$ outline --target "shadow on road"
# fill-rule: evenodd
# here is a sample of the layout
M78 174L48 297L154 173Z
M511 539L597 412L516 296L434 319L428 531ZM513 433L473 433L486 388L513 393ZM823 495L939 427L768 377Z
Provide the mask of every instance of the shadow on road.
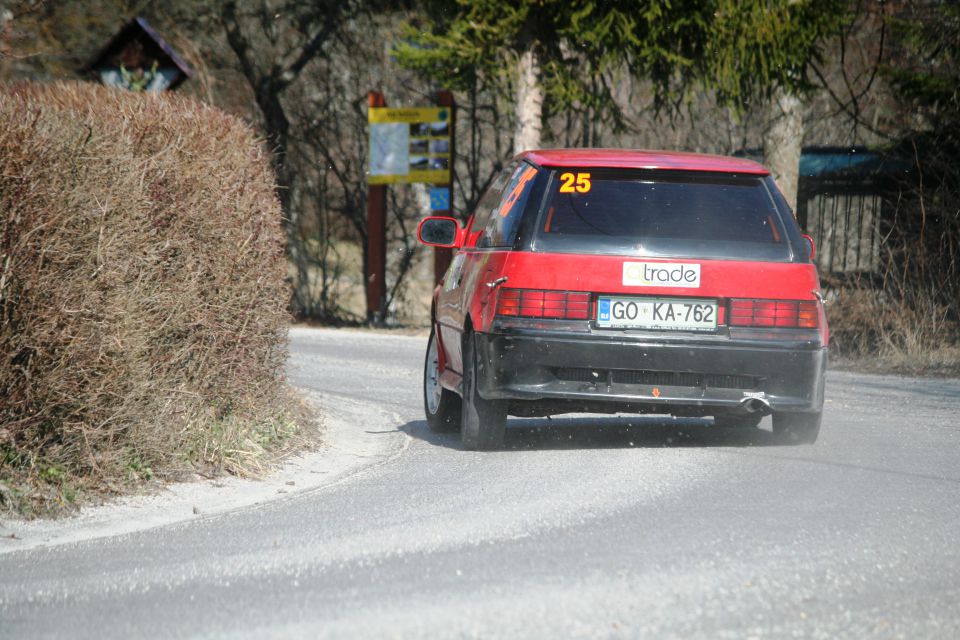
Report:
M572 416L548 419L544 418L529 419L519 418L508 419L504 447L504 451L527 450L683 447L739 447L772 446L778 444L771 432L762 428L746 429L732 429L713 426L712 419L685 418L681 419L659 416L622 416L612 417ZM409 435L437 446L462 450L459 433L439 434L431 432L423 420L409 422L399 428ZM769 417L764 422L769 429Z

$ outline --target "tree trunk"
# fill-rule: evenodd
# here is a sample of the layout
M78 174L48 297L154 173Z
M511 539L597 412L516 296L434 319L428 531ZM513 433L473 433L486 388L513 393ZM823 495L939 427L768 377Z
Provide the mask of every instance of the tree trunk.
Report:
M775 93L769 108L769 120L763 138L763 149L764 161L777 183L785 198L796 213L800 160L804 130L803 125L803 106L799 97L779 88Z
M271 153L271 162L276 175L277 193L283 213L283 223L287 240L287 254L296 269L296 276L292 284L291 309L296 316L309 316L312 312L308 258L304 250L299 207L294 205L293 171L289 161L290 124L281 96L289 82L280 80L280 72L276 64L268 68L269 58L258 60L254 54L258 52L243 30L241 20L237 17L237 2L229 2L223 5L221 16L228 44L237 56L242 74L253 91L255 100L260 112L262 129Z
M517 66L516 95L515 107L516 111L516 127L514 141L514 152L518 153L525 150L536 149L540 146L542 124L543 90L540 84L540 60L532 44L519 57Z
M261 113L263 130L272 152L271 158L277 181L277 194L284 215L283 222L287 239L286 254L297 270L292 285L291 310L296 317L310 317L315 313L310 281L309 260L304 245L301 211L302 204L297 201L297 186L294 182L294 170L288 154L290 141L290 123L281 96L283 89L272 82L270 78L249 78L249 82L256 88L255 99Z
M14 16L12 12L4 7L0 7L0 78L6 79L10 77L9 73L10 67L10 60L12 52L12 24Z

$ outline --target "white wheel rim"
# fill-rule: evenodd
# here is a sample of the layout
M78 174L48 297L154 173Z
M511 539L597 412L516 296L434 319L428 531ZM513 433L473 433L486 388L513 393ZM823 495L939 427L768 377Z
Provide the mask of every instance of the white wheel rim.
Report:
M432 336L429 343L424 383L425 389L425 394L429 412L433 415L438 411L439 407L442 390L439 380L439 363L436 337Z

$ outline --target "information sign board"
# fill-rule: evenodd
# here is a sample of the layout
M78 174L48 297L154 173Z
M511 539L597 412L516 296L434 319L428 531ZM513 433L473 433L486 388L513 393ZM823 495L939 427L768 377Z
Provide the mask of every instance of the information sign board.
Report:
M422 182L437 184L450 184L450 109L445 107L423 108L368 108L368 119L370 126L369 170L368 179L369 184L385 184Z

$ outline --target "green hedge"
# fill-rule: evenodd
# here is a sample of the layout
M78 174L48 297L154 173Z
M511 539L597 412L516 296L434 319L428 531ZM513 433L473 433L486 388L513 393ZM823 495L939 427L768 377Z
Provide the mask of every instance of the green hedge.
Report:
M21 498L70 500L73 485L115 486L118 482L205 463L243 467L243 457L256 454L276 427L285 355L287 290L279 203L264 146L242 121L194 100L118 91L90 84L0 85L0 507Z

